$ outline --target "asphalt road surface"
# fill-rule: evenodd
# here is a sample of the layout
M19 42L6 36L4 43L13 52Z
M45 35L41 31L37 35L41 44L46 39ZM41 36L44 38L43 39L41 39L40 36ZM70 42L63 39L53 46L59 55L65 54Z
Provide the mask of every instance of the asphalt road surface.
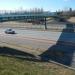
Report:
M66 44L68 44L75 43L75 33L63 33L63 37L60 38L60 37L62 33L63 32L57 32L45 31L41 31L27 30L23 30L15 29L15 32L18 33L13 35L11 34L5 34L4 32L6 29L1 28L0 31L0 41L3 42L10 44L12 44L18 46L22 46L22 47L26 46L31 48L35 50L38 49L40 49L44 51L45 50L46 50L57 43L58 39L60 41L71 42Z

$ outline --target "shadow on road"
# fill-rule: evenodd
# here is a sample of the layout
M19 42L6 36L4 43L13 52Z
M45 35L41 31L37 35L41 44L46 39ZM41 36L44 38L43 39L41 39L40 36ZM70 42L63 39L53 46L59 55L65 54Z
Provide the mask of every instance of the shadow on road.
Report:
M74 33L74 26L75 24L74 24L67 22L66 24L66 28L64 29L63 30L56 44L49 48L48 49L48 50L44 52L40 55L41 59L42 60L43 60L47 61L52 60L56 62L58 62L65 65L70 66L74 63L75 63L73 60L75 59L73 58L75 53L75 47L71 45L68 45L68 43L59 41L63 39L63 38L67 38L68 40L68 37L70 41L72 38L75 38L73 35L63 33L66 31L69 32Z

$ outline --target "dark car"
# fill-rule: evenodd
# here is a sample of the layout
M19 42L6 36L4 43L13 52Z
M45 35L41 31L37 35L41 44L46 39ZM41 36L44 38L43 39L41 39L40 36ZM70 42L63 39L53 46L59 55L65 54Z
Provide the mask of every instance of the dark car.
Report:
M10 29L6 29L5 32L7 34L15 34L15 31L13 29L9 28Z

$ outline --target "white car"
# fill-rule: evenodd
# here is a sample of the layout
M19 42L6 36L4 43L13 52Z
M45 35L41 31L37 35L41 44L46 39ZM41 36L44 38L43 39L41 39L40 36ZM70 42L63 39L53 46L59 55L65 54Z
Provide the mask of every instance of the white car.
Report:
M7 34L15 34L15 31L13 29L9 28L10 29L6 29L5 32Z

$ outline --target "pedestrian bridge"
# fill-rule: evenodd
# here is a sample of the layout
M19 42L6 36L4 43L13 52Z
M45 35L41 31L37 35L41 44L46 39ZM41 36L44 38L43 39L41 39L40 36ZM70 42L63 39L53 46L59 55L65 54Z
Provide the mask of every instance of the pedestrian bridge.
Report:
M21 20L25 22L30 22L36 24L44 24L45 25L45 29L47 29L47 25L46 24L47 18L54 17L55 18L59 18L57 19L61 18L54 13L46 12L42 12L36 13L38 12L34 13L30 12L28 13L10 13L0 14L0 22L9 21L20 21Z
M38 19L40 20L48 17L55 17L57 16L53 13L45 12L41 13L22 13L24 14L20 13L11 13L7 14L9 13L4 14L0 14L0 21L2 22L3 21L16 20L27 20L31 19L31 20L35 19L33 20Z

